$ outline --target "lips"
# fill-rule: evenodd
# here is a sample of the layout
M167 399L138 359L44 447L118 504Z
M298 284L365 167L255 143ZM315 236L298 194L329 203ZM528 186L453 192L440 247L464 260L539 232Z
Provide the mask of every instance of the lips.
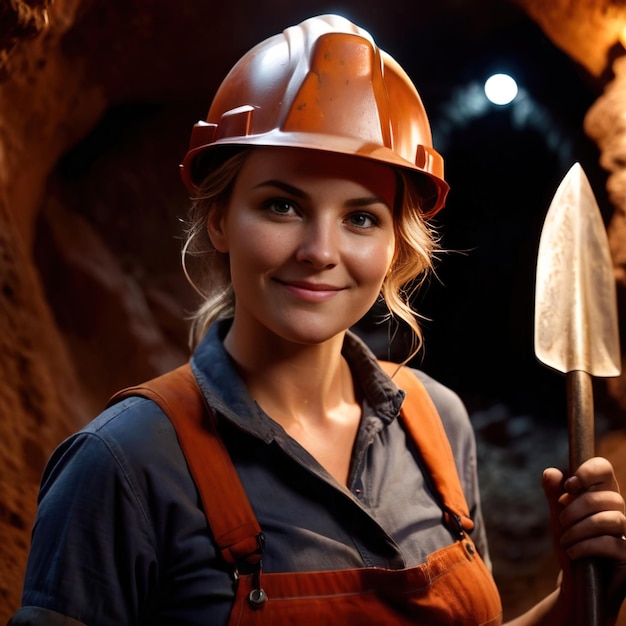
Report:
M287 281L274 279L290 293L300 299L311 302L321 302L332 298L345 289L343 287L322 283L306 281Z
M318 283L307 281L287 281L277 280L286 286L313 291L339 291L344 288L332 285L323 283Z

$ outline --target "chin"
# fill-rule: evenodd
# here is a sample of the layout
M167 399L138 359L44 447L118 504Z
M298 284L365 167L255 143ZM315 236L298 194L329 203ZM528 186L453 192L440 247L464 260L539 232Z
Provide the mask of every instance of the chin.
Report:
M297 327L274 329L274 333L281 339L287 342L300 345L307 346L321 345L340 336L343 338L347 328L340 327L330 328L326 327L318 329L311 325L307 325L305 320Z

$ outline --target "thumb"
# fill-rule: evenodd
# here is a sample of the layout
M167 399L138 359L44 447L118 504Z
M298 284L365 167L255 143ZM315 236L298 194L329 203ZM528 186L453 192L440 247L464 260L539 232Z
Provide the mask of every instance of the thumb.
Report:
M562 510L562 506L558 501L565 491L563 486L565 478L563 472L555 468L551 467L544 470L542 478L542 485L550 510L551 520L554 514L558 519L558 516Z
M565 478L563 472L555 468L549 468L544 471L542 479L542 485L548 504L550 516L550 527L554 548L560 564L564 571L569 563L569 560L565 552L562 548L560 542L563 532L563 528L560 521L560 516L563 510L562 497L564 493L563 483Z

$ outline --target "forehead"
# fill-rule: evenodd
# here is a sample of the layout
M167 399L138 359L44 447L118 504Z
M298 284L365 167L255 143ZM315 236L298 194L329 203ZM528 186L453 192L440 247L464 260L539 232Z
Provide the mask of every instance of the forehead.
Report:
M270 180L278 180L292 184L308 186L331 181L338 181L350 184L356 194L377 197L384 201L390 208L394 205L397 183L395 171L390 166L363 158L308 149L269 147L254 148L245 161L238 178L238 184L254 186Z

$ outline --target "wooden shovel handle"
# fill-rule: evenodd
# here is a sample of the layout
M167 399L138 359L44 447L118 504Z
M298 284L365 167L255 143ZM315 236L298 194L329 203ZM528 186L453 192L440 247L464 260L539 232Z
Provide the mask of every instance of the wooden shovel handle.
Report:
M569 444L569 466L571 474L585 461L595 455L595 436L592 380L590 375L583 371L574 371L566 373ZM594 559L584 559L573 563L573 570L576 604L575 626L603 626L603 604L599 565Z

